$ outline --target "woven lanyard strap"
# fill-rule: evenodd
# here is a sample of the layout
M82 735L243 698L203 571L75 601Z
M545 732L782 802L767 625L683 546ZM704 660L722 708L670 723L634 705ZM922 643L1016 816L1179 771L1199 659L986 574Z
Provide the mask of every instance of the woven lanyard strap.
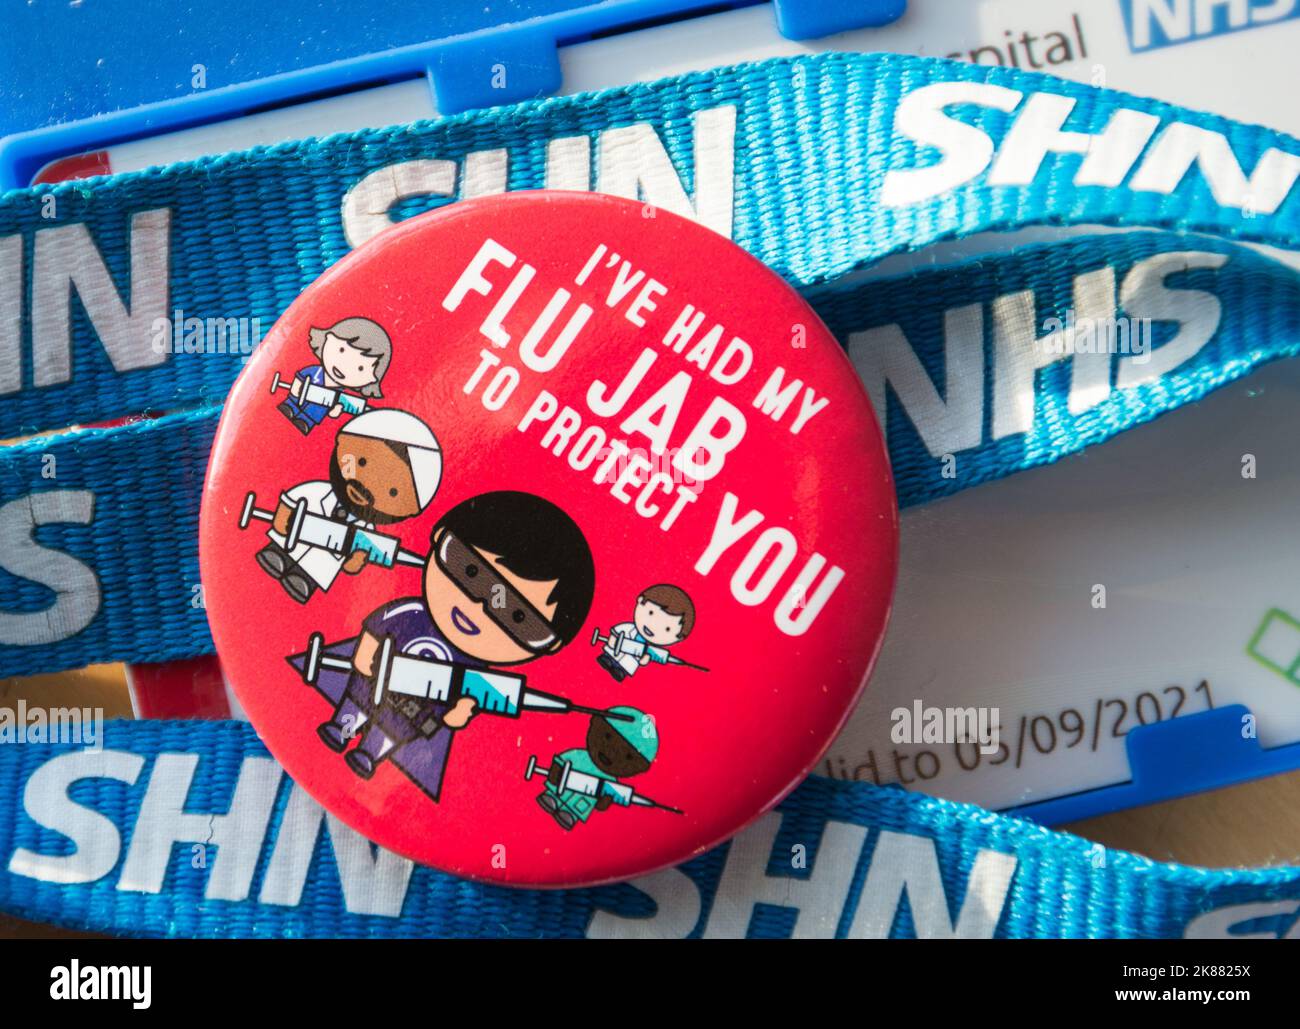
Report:
M726 844L684 865L631 883L585 890L529 891L479 885L419 866L377 849L321 809L278 768L247 725L233 722L109 721L99 749L70 744L27 744L0 748L0 783L21 789L21 810L0 809L0 846L8 857L0 882L0 908L23 917L119 933L191 936L809 936L1217 936L1232 931L1264 936L1286 935L1300 910L1300 868L1215 872L1157 863L972 807L887 788L810 778L778 808Z
M732 237L806 292L851 353L887 426L902 503L916 503L1075 451L1195 398L1295 348L1295 273L1270 258L1199 234L1300 250L1300 142L1264 129L1029 74L887 55L835 55L758 64L469 116L213 158L156 171L6 194L0 205L0 346L10 349L0 436L156 409L180 412L151 422L29 441L0 451L1 586L0 657L10 675L109 660L161 660L210 650L194 553L197 497L218 407L247 347L185 350L186 317L272 319L330 263L398 218L461 197L529 187L598 188L691 216ZM1210 873L1152 865L994 815L895 791L813 781L727 847L640 885L544 895L475 887L376 853L290 788L248 729L223 723L111 723L100 748L35 740L0 750L0 829L9 858L0 886L4 907L33 917L118 931L214 934L788 933L827 934L1163 934L1246 928L1276 935L1294 919L1297 871ZM986 264L845 288L828 284L891 253L962 235L1036 224L1149 227L1179 233L1105 236L1024 251ZM1157 327L1150 354L1044 353L1040 318L1120 309Z

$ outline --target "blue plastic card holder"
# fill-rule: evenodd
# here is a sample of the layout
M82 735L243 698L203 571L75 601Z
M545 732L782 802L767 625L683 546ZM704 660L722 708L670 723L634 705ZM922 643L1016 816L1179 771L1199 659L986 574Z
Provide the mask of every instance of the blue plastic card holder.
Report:
M611 0L598 4L567 0L511 0L502 4L430 4L416 0L391 0L337 6L304 0L269 5L252 0L207 4L138 0L130 4L13 4L0 55L0 189L24 187L42 167L55 159L147 136L230 119L403 80L427 78L442 115L507 104L555 92L561 82L558 46L752 4L752 0ZM809 0L772 0L776 27L789 39L805 39L889 23L903 14L907 0L865 0L833 5ZM44 49L24 44L32 38L60 40L57 61Z

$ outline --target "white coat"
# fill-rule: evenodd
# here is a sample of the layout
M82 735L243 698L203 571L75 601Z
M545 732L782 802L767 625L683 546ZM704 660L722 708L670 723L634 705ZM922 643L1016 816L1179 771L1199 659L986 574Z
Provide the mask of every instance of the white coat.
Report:
M300 542L289 554L291 559L323 590L328 590L344 564L344 557L320 547ZM287 490L281 496L281 501L292 508L302 499L306 500L307 513L333 518L340 503L329 481L309 481ZM286 545L286 537L271 529L267 537L283 549ZM344 520L361 528L373 529L374 525L347 514Z

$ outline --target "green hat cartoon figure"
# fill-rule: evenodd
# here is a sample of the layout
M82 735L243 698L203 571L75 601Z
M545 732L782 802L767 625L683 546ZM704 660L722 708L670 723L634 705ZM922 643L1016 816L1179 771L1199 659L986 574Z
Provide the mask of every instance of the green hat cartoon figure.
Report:
M611 708L608 715L593 715L589 726L585 748L575 748L556 755L547 772L546 786L537 799L540 806L549 813L562 828L569 831L579 822L586 822L594 811L604 811L612 805L629 806L640 801L631 788L623 785L620 780L647 772L658 751L659 740L654 718L629 705Z
M659 745L658 736L653 718L649 715L635 708L626 706L618 706L611 709L613 713L627 716L628 720L611 720L606 723L629 745L644 759L646 767L621 773L631 775L647 770L657 754ZM589 730L588 745L591 745L592 737Z

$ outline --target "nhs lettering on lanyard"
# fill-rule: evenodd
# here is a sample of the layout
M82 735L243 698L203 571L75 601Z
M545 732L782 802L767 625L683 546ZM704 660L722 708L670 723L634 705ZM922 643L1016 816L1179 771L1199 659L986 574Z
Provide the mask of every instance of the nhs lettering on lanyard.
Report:
M1295 351L1296 275L1271 258L1201 234L1297 249L1300 142L1259 128L1031 75L888 55L832 55L754 65L431 123L313 142L0 197L0 338L7 349L3 435L162 409L177 412L152 422L30 441L0 450L0 575L6 587L0 653L11 675L110 660L161 660L210 650L193 545L198 493L217 408L245 349L175 334L176 315L271 320L330 263L398 217L462 196L541 186L606 189L696 217L732 238L801 287L847 346L887 427L902 503L917 503L1082 449ZM937 935L1203 934L1271 918L1287 933L1300 898L1300 871L1201 874L1108 853L1024 823L902 792L813 780L730 845L640 885L541 895L471 886L371 851L288 786L247 729L230 723L114 723L99 751L31 743L0 749L0 840L7 855L0 904L19 914L97 928L181 934L422 933ZM892 253L967 234L1044 223L1147 227L1181 234L1121 234L1053 245L945 273L840 288L833 280ZM1082 346L1082 320L1120 312L1154 325L1149 353ZM190 861L185 844L224 837L215 860ZM325 907L299 904L308 886L337 898ZM1071 886L1091 902L1059 909Z
M1276 938L1294 934L1300 907L1300 874L1291 868L1215 873L1149 861L971 807L889 789L811 778L778 808L717 849L678 868L624 884L577 891L524 891L485 886L447 876L379 850L321 809L276 767L247 725L230 722L110 722L102 748L26 745L0 748L0 777L22 793L0 823L0 845L9 858L0 879L0 906L15 915L79 927L178 936L357 936L820 937L1159 936Z

